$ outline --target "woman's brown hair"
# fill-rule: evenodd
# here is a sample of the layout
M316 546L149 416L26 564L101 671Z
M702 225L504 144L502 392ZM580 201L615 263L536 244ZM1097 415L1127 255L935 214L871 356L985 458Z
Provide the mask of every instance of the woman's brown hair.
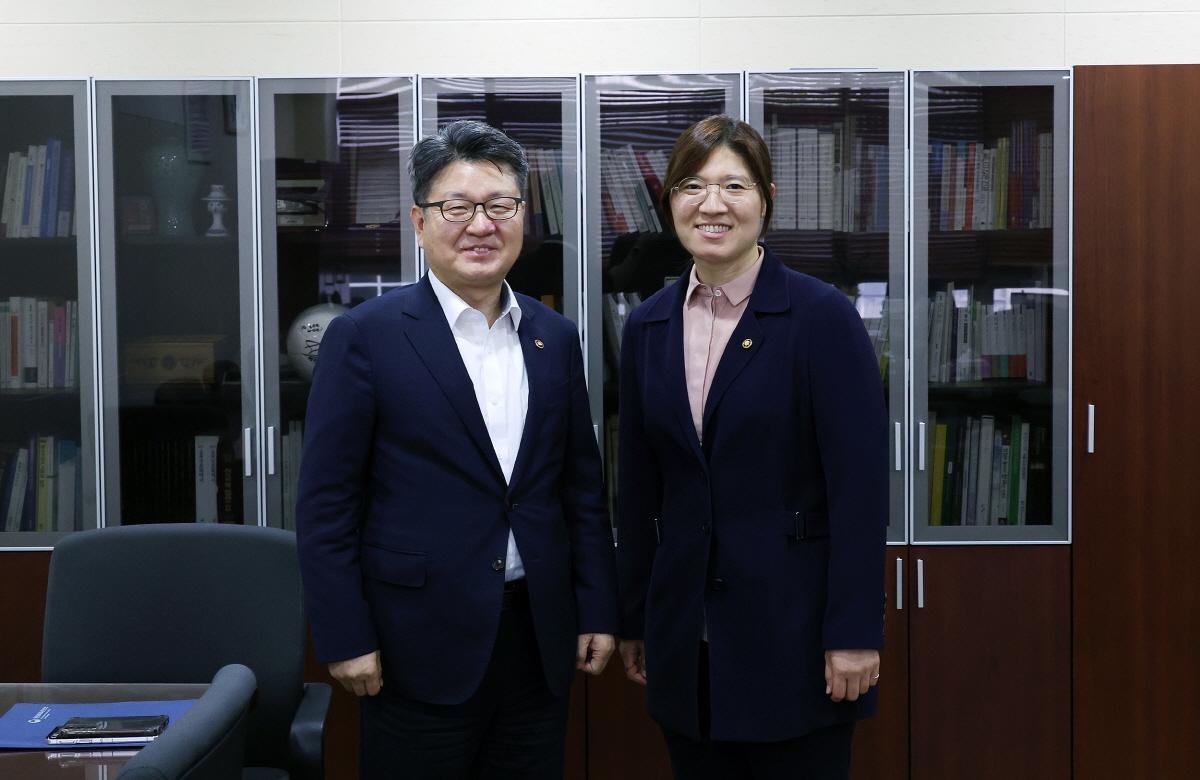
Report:
M697 122L685 130L676 141L669 160L663 192L660 202L665 224L674 232L670 200L672 188L701 169L711 154L719 147L727 147L742 159L756 183L756 188L765 205L762 233L767 230L773 211L773 195L771 187L773 180L771 158L766 144L761 135L749 124L727 115L713 115Z

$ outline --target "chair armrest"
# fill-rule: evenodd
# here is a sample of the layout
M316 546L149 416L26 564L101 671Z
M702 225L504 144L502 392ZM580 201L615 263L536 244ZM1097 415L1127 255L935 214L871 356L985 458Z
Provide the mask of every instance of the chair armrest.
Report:
M322 780L324 776L324 729L332 694L330 685L323 683L305 683L303 697L299 704L291 726L289 737L290 773L295 780Z

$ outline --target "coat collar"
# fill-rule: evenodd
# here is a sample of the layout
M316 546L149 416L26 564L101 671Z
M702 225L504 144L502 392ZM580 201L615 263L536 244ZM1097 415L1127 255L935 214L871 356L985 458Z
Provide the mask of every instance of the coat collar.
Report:
M764 245L764 250L761 268L748 304L748 310L766 313L777 313L785 311L789 308L790 302L785 277L785 267L772 250ZM689 267L672 285L664 295L652 301L644 317L647 322L668 320L676 314L680 314L688 286L691 270Z

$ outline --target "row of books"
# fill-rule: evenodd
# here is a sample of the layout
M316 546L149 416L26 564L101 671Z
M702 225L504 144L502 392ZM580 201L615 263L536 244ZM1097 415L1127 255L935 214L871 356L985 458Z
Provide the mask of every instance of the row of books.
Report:
M78 530L82 528L81 517L82 470L78 443L73 440L46 434L36 434L21 442L0 441L0 529L7 532L46 532Z
M27 296L10 296L7 301L0 301L0 391L22 389L57 389L78 387L78 303L74 300L61 301Z
M614 374L619 371L621 347L625 324L630 314L642 301L638 292L606 292L602 297L605 341L607 356Z
M1033 424L1017 415L1005 417L986 414L978 416L939 415L931 410L929 419L933 458L931 467L929 517L930 525L977 525L981 526L1046 524L1050 522L1051 497L1050 493L1051 455L1049 432L1045 426Z
M243 522L242 464L238 437L207 433L194 435L157 436L153 439L143 438L122 442L122 502L121 523L126 524L160 522Z
M665 149L637 150L630 146L601 149L600 155L601 185L601 207L605 225L616 233L643 232L661 232L663 228L658 206L662 195L669 154Z
M970 141L932 142L929 149L930 226L939 231L968 231L1047 228L1053 226L1053 181L1054 175L1053 132L1038 132L1035 120L1012 121L1010 136L996 139L990 144Z
M526 152L529 164L529 175L526 194L528 212L526 220L526 229L529 234L541 237L564 234L564 219L562 150L552 148L528 148Z
M75 170L73 148L64 147L62 140L50 137L45 144L29 145L25 152L17 150L9 152L3 178L4 185L0 215L0 236L11 238L62 237L74 235Z
M856 117L851 117L845 122L836 122L826 128L777 126L768 127L765 139L772 157L776 190L772 228L778 230L826 230L852 232L887 230L889 210L889 147L883 143L872 143L860 134Z
M303 420L288 420L287 431L281 435L281 468L280 472L282 488L282 528L294 530L296 526L297 489L303 442Z
M875 356L880 369L881 378L886 382L890 355L890 319L888 309L888 299L885 295L881 302L880 317L863 317L863 323L872 344Z
M956 290L952 282L936 292L928 302L928 381L933 384L959 383L1003 379L1020 379L1041 384L1048 380L1047 336L1051 326L1049 296L1033 296L1006 304L985 304L973 299L972 288Z

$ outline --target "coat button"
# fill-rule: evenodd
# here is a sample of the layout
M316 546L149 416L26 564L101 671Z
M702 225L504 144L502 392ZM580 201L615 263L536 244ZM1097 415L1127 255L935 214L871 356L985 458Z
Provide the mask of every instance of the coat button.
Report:
M709 584L710 590L714 592L724 592L726 589L726 582L721 578L714 577L710 579Z
M520 505L516 502L512 502L508 507L509 511L514 512L518 510L519 506Z
M711 523L706 522L701 525L701 530L704 535L710 535L712 528Z
M505 566L504 560L500 558L496 558L492 563L493 570L498 572L504 570Z

